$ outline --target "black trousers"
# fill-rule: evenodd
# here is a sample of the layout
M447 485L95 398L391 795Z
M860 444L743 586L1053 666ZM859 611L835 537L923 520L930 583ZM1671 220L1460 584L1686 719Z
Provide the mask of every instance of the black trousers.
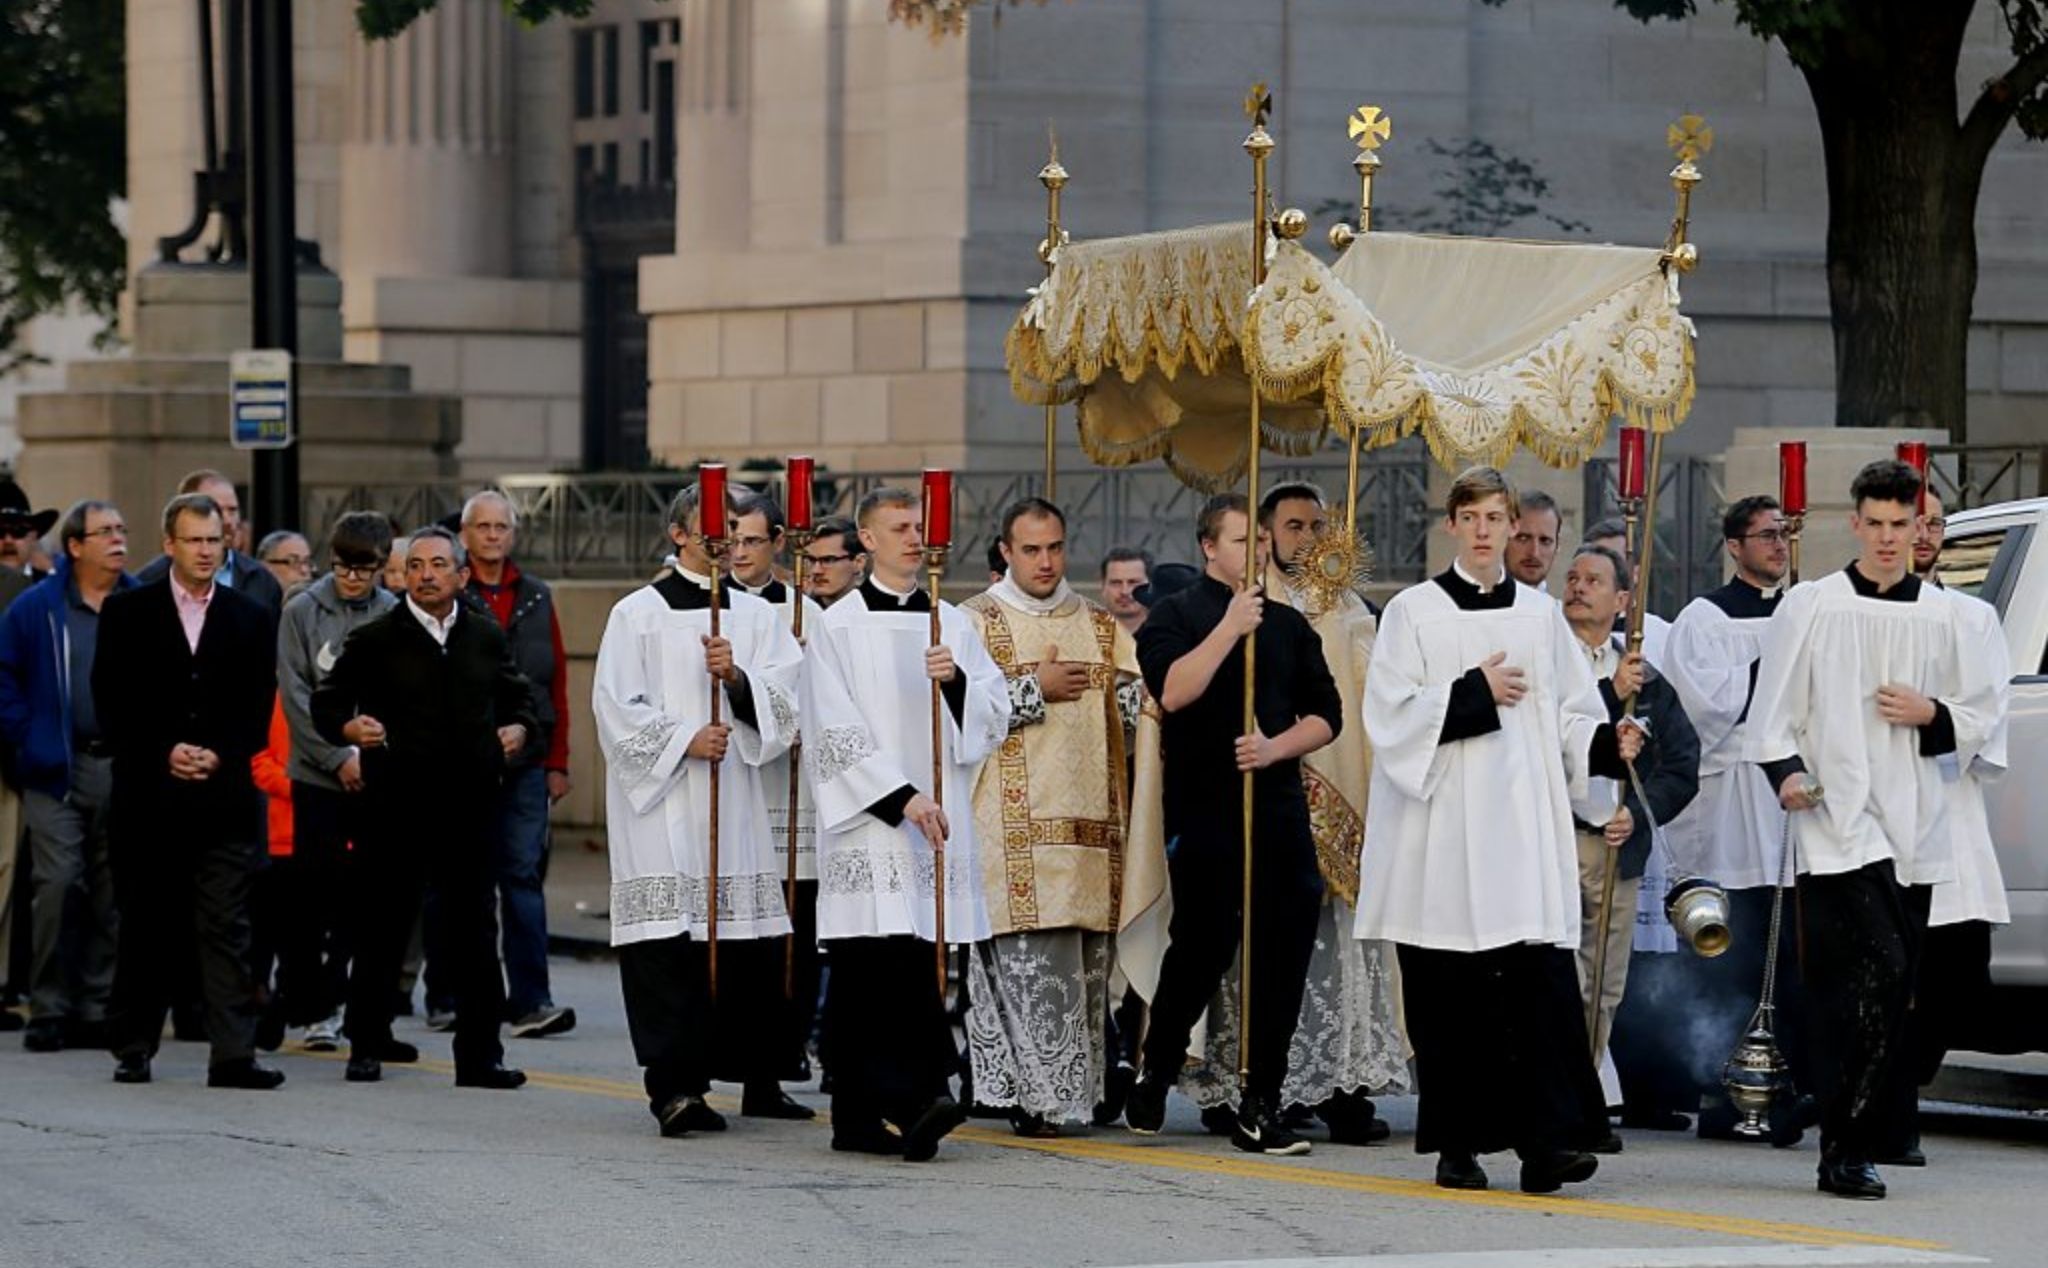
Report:
M1286 1073L1288 1050L1297 1024L1322 901L1321 881L1314 868L1313 846L1305 813L1301 816L1275 815L1255 834L1252 909L1250 1064L1249 1088L1275 1106ZM1169 878L1174 906L1169 928L1170 944L1163 960L1143 1047L1145 1067L1160 1078L1175 1079L1187 1056L1191 1033L1238 954L1243 914L1242 839L1228 833L1198 840L1181 837L1169 849Z
M1926 929L1913 1006L1908 1019L1911 1084L1925 1086L1935 1079L1967 1017L1981 1024L1994 1006L1990 968L1993 925L1982 921L1967 921Z
M782 1046L774 1072L785 1075L807 1060L809 1041L817 1019L821 971L821 958L816 935L816 908L818 888L817 881L797 881L795 903L790 912L794 933L794 970L792 984L779 1022ZM774 990L779 999L783 990L782 939L774 942L777 959Z
M709 986L708 945L684 936L626 944L616 948L630 1036L652 1109L657 1111L676 1096L703 1095L713 1078L772 1088L784 1053L781 1041L783 939L720 940L718 951L719 976L715 1000Z
M908 935L832 939L825 947L832 968L825 1003L825 1024L830 1046L827 1058L834 1082L832 1113L835 1130L866 1131L886 1120L906 1129L933 1099L949 1093L948 1076L957 1060L948 1019L935 979L933 943Z
M1932 888L1898 884L1892 862L1884 860L1845 873L1800 875L1798 885L1803 917L1808 1034L1814 1090L1820 1102L1823 1153L1869 1158L1912 1129L1900 1120L1912 1104L1913 1067L1906 1041L1907 1012L1914 992Z
M427 884L440 893L458 1010L453 1052L458 1069L485 1068L502 1061L501 1023L505 1000L495 921L495 883L489 837L493 815L481 808L495 805L495 789L440 785L412 797L392 791L367 804L363 830L348 861L352 952L345 1023L352 1049L370 1052L389 1040L396 983Z
M1417 1152L1482 1154L1511 1148L1525 1158L1589 1145L1606 1131L1604 1099L1592 1059L1573 949L1546 945L1516 944L1473 953L1398 946L1408 1035L1414 1045L1419 1088Z
M349 954L348 901L350 842L365 834L362 796L296 781L292 785L294 824L293 854L285 866L281 900L285 915L278 941L279 974L288 1024L304 1026L327 1018L340 1009L346 997Z
M236 831L250 816L219 813L215 805L194 800L192 805L117 801L113 812L112 867L120 916L110 1017L111 1047L118 1056L155 1056L178 981L196 947L198 985L213 1065L252 1057L259 995L250 968L251 927L249 909L251 878L262 846L248 834Z

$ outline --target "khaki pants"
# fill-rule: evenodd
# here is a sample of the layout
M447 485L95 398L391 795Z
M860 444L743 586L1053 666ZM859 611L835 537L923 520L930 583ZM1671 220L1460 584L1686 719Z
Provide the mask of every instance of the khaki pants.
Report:
M1611 913L1604 932L1607 944L1604 985L1594 981L1596 952L1602 932L1598 927L1604 874L1610 849L1601 833L1580 833L1576 836L1582 909L1580 938L1577 959L1583 1006L1590 1011L1596 990L1600 994L1593 1049L1596 1063L1606 1050L1613 1018L1623 996L1632 945L1640 878L1617 878Z
M0 783L0 988L10 979L10 952L13 934L13 896L17 853L22 833L21 804L20 793Z

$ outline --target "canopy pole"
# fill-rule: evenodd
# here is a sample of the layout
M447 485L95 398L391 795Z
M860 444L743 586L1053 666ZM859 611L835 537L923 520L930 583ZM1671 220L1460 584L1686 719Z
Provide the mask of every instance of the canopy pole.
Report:
M1038 252L1047 280L1051 277L1059 249L1068 240L1061 224L1061 192L1070 175L1060 162L1056 131L1048 124L1049 159L1037 176L1047 192L1046 236L1039 245ZM1059 405L1055 391L1044 406L1044 496L1050 501L1057 501L1057 463L1056 448Z
M1239 1017L1238 1070L1241 1094L1250 1093L1250 1076L1254 814L1254 771L1248 770L1242 774L1242 872L1239 983ZM1265 282L1268 223L1267 163L1276 144L1265 125L1273 104L1264 82L1253 85L1243 107L1253 126L1242 146L1253 161L1252 278L1255 289ZM1258 557L1261 441L1262 437L1261 397L1255 381L1251 385L1249 410L1245 560L1241 588L1248 591L1260 584ZM1243 735L1252 735L1258 727L1255 708L1256 636L1255 630L1244 639Z

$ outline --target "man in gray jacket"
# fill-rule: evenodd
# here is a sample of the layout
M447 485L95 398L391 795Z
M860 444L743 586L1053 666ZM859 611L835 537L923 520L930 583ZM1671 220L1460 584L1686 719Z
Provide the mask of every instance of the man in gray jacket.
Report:
M332 745L317 732L311 717L311 697L340 655L350 631L395 606L398 598L377 584L392 542L389 522L382 514L358 511L342 515L330 534L330 570L285 603L279 632L278 675L281 700L292 740L289 767L293 807L293 882L286 900L292 914L279 950L288 1024L307 1026L306 1045L315 1051L336 1049L346 984L348 919L342 908L349 843L358 837L363 781L359 752L351 745ZM382 1053L379 1059L396 1060L403 1054Z

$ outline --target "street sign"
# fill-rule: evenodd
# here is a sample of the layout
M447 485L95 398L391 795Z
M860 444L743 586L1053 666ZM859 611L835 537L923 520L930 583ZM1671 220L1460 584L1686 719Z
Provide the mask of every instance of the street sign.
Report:
M292 415L292 354L282 349L242 349L230 354L230 382L231 444L240 449L283 449L294 444L295 421Z

